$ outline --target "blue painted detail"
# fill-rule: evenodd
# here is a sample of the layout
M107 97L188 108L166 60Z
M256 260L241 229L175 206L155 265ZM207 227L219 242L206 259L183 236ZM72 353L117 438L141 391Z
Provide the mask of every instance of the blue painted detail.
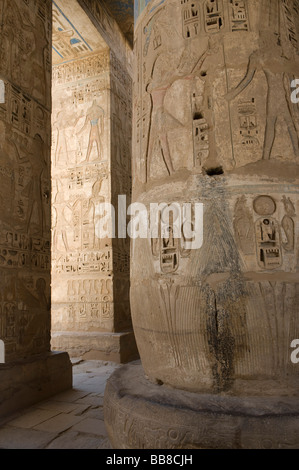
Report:
M158 4L150 10L150 14L152 12L161 5L165 2L165 0L161 0L159 4Z
M79 43L83 42L82 41L76 38L74 38L70 40L70 43L73 45Z
M63 31L63 30L60 26L58 29L59 31Z
M135 0L134 7L134 13L135 23L139 16L146 7L152 0ZM164 0L162 0L149 11L152 12L162 4L166 1Z
M145 8L147 5L151 0L135 0L135 10L134 12L135 22L139 16Z
M66 16L63 12L55 2L56 1L52 0L52 2L63 17L67 20L71 27L77 34L82 40L90 50L90 51L94 51L93 50L81 35L71 22ZM60 54L59 55L62 57Z
M54 46L52 46L53 50L63 59L64 58L57 50Z

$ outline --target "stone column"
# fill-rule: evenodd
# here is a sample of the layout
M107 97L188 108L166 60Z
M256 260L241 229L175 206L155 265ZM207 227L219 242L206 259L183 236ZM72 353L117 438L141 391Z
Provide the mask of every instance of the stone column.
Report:
M2 363L0 367L0 417L72 386L71 364L67 353L50 353L51 300L50 296L51 242L50 236L51 224L50 210L51 198L50 164L51 110L51 1L38 1L4 0L0 6L0 81L1 85L0 108L0 321L0 337L2 344Z
M164 224L168 205L203 204L203 245L194 249L192 235L187 236L183 224L177 225L178 214L173 213L166 225L168 236L134 240L132 249L131 304L134 328L143 368L127 368L117 373L108 384L106 398L106 422L114 446L161 448L295 447L299 444L298 419L298 365L291 361L291 342L298 337L298 204L299 122L298 105L291 101L291 81L299 76L298 39L298 1L215 0L153 0L145 4L137 1L136 11L140 13L135 26L134 165L133 199L149 208L151 203L165 203L166 207L159 212L159 228ZM195 229L195 212L190 213L191 228ZM127 400L117 400L120 387ZM132 406L137 393L139 399L137 408ZM124 379L129 384L124 393ZM294 418L287 417L291 409ZM275 432L278 425L283 432Z
M101 7L91 11L83 9L76 0L57 1L53 10L53 63L53 115L52 120L53 218L52 313L52 348L65 349L73 356L81 356L87 359L99 359L124 362L137 358L138 354L132 328L129 301L129 239L119 239L117 231L118 195L124 195L129 205L131 194L130 162L131 158L131 108L132 80L130 74L131 68L128 59L133 53L126 50L127 44L117 25ZM99 206L110 203L115 213L116 231L105 234L105 210ZM111 32L108 39L98 29L97 17L101 11L100 26L109 21ZM89 7L95 6L96 2L90 2ZM111 44L111 36L115 42Z

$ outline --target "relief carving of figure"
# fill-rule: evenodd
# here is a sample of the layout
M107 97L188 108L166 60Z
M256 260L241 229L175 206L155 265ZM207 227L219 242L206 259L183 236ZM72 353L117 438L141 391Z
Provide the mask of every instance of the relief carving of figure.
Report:
M286 241L283 245L284 249L287 251L292 251L294 250L295 242L295 224L292 218L286 215L283 219L281 224L282 230L285 235Z
M234 221L234 228L237 242L241 249L244 254L253 254L255 249L254 242L254 231L253 218L246 204L246 197L244 196L237 200L235 208Z
M86 119L84 124L81 130L76 134L78 135L82 133L89 128L90 129L89 136L89 140L86 157L84 161L89 162L94 144L96 145L97 150L98 158L103 158L103 148L101 140L101 135L103 134L104 126L104 111L101 107L97 105L96 100L94 100L91 107L87 111Z
M58 186L58 191L55 198L53 206L54 212L56 219L53 223L53 248L58 252L58 244L59 236L60 234L66 252L68 252L69 248L67 234L66 229L67 221L65 217L65 209L67 206L64 201L63 193Z
M149 181L151 162L156 143L159 145L160 152L169 176L175 172L170 151L167 132L177 127L183 127L183 124L166 110L164 102L166 94L175 81L182 79L191 79L200 68L209 52L208 47L199 58L195 64L190 65L187 51L185 49L175 70L173 67L173 56L169 53L162 53L158 55L154 63L151 76L146 87L146 91L150 94L151 100L151 105L148 141L146 155L146 181Z
M93 244L90 248L98 250L101 248L101 240L99 236L98 230L96 230L97 226L98 218L96 211L97 206L105 202L105 197L104 197L102 188L104 181L108 178L106 177L102 178L95 183L92 188L92 195L89 202L89 207L91 210L92 220L93 240Z
M19 45L18 47L18 39L20 31L22 29L22 21L20 16L19 11L14 2L14 0L11 0L11 2L5 2L3 8L4 14L3 16L1 46L1 69L12 76L14 79L14 67L17 66L18 67L17 61Z
M81 114L78 116L73 116L69 114L64 109L58 112L55 119L53 121L53 128L55 129L57 138L56 145L54 153L55 157L55 165L62 165L69 162L69 151L67 143L66 127L75 127L82 116Z
M32 61L33 73L33 78L32 89L33 95L39 98L45 99L47 87L46 60L45 54L49 43L47 38L44 24L41 19L37 16L34 30L35 42L35 46L29 57L29 61Z
M31 143L28 156L29 158L31 169L31 180L24 192L27 191L28 197L28 208L26 220L26 225L27 233L33 232L42 236L45 228L45 221L43 205L42 180L42 176L47 169L47 166L44 154L44 143L40 135L37 133ZM37 226L33 230L33 223L34 209L37 215L34 224Z
M16 145L9 141L7 137L7 131L6 124L2 121L0 121L0 195L1 209L0 219L3 221L9 218L13 212L15 192L15 177L16 165L19 159L17 150L16 149Z
M24 89L31 92L33 96L44 100L47 88L46 61L45 52L49 44L46 34L45 25L38 16L34 25L27 17L25 22L20 11L14 0L8 0L4 6L4 13L0 55L1 65L17 84L21 84ZM28 63L31 63L31 67L28 67Z
M284 56L283 50L278 43L278 40L269 34L269 32L261 32L261 45L260 49L252 53L249 59L247 71L245 76L236 88L232 90L226 95L226 99L229 101L235 98L249 86L258 70L262 70L266 78L268 87L267 98L267 116L264 143L263 156L264 160L270 160L275 138L277 121L279 116L282 116L287 126L295 157L299 160L299 147L298 136L291 111L284 83L285 76L289 73L292 74L292 62Z
M53 127L56 131L57 135L57 141L55 151L55 165L59 164L61 160L65 162L63 163L68 163L68 152L67 141L64 128L66 118L65 115L64 111L60 111L57 115L56 118L53 123Z

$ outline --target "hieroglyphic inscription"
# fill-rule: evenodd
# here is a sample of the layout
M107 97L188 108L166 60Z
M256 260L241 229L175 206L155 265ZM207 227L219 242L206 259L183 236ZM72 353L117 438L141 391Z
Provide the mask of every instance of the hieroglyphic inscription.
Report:
M4 0L0 7L0 72L4 89L4 97L0 104L0 202L1 206L0 223L0 318L1 337L4 339L6 362L49 350L50 326L50 266L51 262L50 243L50 231L51 227L50 210L50 85L51 62L50 58L51 2L39 0L34 1Z
M248 31L249 27L247 7L247 0L229 0L230 7L231 21L231 27L233 32L240 31Z
M111 274L112 270L112 258L111 251L107 250L108 251L81 253L82 252L74 253L69 253L61 256L55 255L53 259L53 265L52 263L53 272L58 274L61 273L80 274L93 273L100 273Z
M181 0L182 10L182 19L183 37L187 39L191 39L195 37L199 34L200 30L200 23L201 19L200 14L200 5L198 0Z
M240 101L238 106L240 129L240 134L242 141L242 145L251 147L259 145L258 135L259 133L258 126L258 122L256 112L255 100L253 97L251 101Z
M296 212L295 205L291 198L284 195L280 201L268 195L261 195L252 200L252 212L247 198L243 196L237 199L235 207L234 228L236 239L241 250L244 254L247 260L252 259L251 256L256 249L258 266L264 270L274 270L290 264L290 259L288 256L295 251L296 243L295 235L296 219Z
M287 35L290 42L296 50L297 48L298 50L298 31L296 26L295 17L298 16L299 8L299 4L298 0L282 0L282 7L285 21L287 30Z
M207 0L204 5L205 14L206 32L211 33L220 31L224 25L224 17L223 4L222 0Z

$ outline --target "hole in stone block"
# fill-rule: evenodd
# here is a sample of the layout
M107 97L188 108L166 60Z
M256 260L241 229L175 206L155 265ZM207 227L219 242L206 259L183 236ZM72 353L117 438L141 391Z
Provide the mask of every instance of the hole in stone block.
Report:
M193 116L193 120L196 120L203 119L203 117L202 113L198 112L195 112Z
M206 174L209 176L217 176L222 175L224 174L224 170L223 170L222 166L218 166L220 167L208 168L210 169L205 169Z

